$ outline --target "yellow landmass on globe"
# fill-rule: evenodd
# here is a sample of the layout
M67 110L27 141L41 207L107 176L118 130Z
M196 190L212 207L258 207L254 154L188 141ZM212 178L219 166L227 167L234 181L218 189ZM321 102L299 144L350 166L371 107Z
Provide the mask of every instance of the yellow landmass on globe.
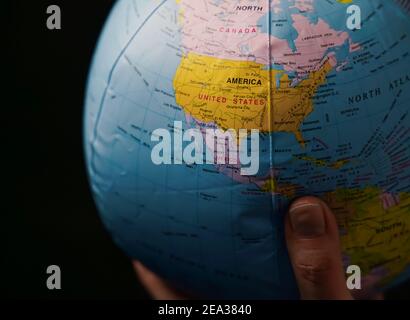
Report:
M396 195L381 192L377 187L369 187L364 189L344 189L329 193L323 198L333 210L337 218L340 227L342 231L341 236L342 249L349 259L349 264L359 266L365 275L376 270L380 273L381 284L387 283L402 272L410 263L410 193L400 193Z
M313 157L305 156L295 156L297 159L313 163L315 166L320 167L325 167L336 170L341 168L345 165L350 162L350 159L345 159L332 162L320 159L317 159Z
M275 192L276 186L277 185L275 180L274 178L270 178L266 180L261 187L261 190L265 192Z
M325 60L319 69L309 74L307 78L299 82L294 86L286 73L276 70L268 70L266 66L255 62L220 59L208 56L197 55L191 52L182 57L180 64L176 72L173 82L177 102L186 112L199 121L206 123L214 123L220 128L225 130L230 129L258 129L263 133L276 132L280 131L294 133L299 143L305 145L300 130L300 125L313 110L313 103L312 99L318 87L325 83L327 74L333 69L330 60Z
M341 189L326 193L321 197L329 206L336 217L340 231L340 236L343 255L347 258L347 264L359 266L364 277L371 277L374 284L382 286L390 282L410 266L410 193L403 193L394 194L382 192L378 187L365 187L367 188ZM271 177L261 186L261 190L269 193L280 194L292 201L297 195L299 186L290 184L281 184Z
M294 197L298 189L298 185L288 183L284 184L282 183L278 184L275 179L276 178L270 178L265 181L261 187L261 191L268 192L274 194L279 194L288 198L291 199Z

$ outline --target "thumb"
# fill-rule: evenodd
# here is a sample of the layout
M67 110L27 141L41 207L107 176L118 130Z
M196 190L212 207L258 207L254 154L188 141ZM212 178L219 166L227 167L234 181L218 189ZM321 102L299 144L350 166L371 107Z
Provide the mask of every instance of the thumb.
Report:
M294 202L291 206L286 218L285 226L286 234L286 241L290 257L302 299L353 299L347 288L342 262L337 224L334 215L325 203L318 199L313 197L304 197Z

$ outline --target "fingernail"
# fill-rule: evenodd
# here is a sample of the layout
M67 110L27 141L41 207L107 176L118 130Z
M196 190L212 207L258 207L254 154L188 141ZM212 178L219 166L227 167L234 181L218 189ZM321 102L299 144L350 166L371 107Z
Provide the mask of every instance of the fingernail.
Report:
M289 210L291 225L293 230L297 235L301 237L305 237L309 238L321 236L325 233L325 218L323 209L320 204L310 203L295 203Z

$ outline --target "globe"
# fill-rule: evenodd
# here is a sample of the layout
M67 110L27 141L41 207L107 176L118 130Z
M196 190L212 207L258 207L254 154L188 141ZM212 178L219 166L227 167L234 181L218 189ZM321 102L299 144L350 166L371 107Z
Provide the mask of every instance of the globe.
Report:
M363 290L386 289L409 278L410 272L410 24L409 12L396 1L376 0L339 1L299 0L254 0L232 1L206 0L119 0L115 5L102 32L89 74L84 121L84 142L87 168L93 195L103 222L117 244L130 258L138 260L175 286L201 297L215 298L290 299L299 297L284 239L284 217L291 202L298 197L309 195L320 197L331 207L339 226L342 256L346 268L351 265L360 266ZM236 153L227 160L226 145L218 149L214 140L206 138L209 132L223 134L222 138Z

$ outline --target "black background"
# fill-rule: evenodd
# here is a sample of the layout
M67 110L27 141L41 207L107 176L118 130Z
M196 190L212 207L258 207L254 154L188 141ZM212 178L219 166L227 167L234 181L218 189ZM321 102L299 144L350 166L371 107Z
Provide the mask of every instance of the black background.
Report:
M2 84L1 88L2 126L5 131L1 155L4 161L2 185L6 191L1 192L6 204L0 220L2 251L0 255L0 295L10 298L143 298L148 297L137 281L129 261L113 243L101 224L88 187L82 148L82 122L85 88L90 62L100 31L114 1L104 0L68 1L53 1L15 0L2 2L1 17L6 32L1 41L1 51L7 55L0 62ZM46 287L46 267L53 264L60 265L62 272L62 291L49 291ZM46 8L53 4L59 5L62 12L62 30L49 31L46 27ZM410 283L388 293L389 298L410 298Z
M129 261L112 242L100 221L88 187L82 148L82 123L84 94L90 62L100 31L114 1L97 0L93 1L13 1L1 5L6 23L6 38L3 38L1 48L7 55L2 65L4 83L1 102L3 111L8 111L1 121L6 128L7 148L0 153L6 162L4 173L10 181L6 189L13 192L11 196L6 196L7 208L0 223L5 246L1 254L1 273L0 294L13 298L143 298L148 297L137 281ZM46 287L46 267L53 264L60 266L62 273L62 291L49 291ZM62 29L51 31L46 28L46 8L54 3L60 6L62 15Z

